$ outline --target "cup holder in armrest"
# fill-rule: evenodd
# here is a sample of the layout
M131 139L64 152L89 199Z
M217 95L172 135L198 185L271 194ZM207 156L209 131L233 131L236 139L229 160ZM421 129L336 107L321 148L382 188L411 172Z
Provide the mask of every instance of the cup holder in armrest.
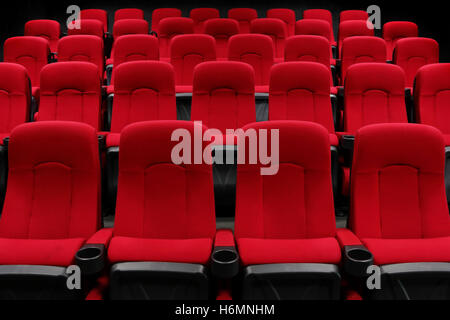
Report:
M345 149L343 150L348 150L352 151L353 150L355 137L351 135L344 135L341 137L340 144L341 148Z
M213 275L218 278L225 279L230 279L237 275L239 271L239 255L234 247L216 247L213 251L211 258L211 271Z
M82 275L88 276L93 275L100 273L103 269L105 265L105 248L103 244L86 244L80 249L78 251L75 256L76 264L80 267Z
M373 264L373 256L371 252L361 245L355 246L344 246L344 268L346 272L350 275L358 277L363 277L367 276L367 268Z

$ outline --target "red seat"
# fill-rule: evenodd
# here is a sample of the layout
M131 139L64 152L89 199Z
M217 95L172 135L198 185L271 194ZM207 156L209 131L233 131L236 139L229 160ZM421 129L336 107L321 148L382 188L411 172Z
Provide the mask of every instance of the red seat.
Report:
M285 43L287 36L287 32L286 25L280 19L266 18L260 18L252 21L250 27L251 33L256 33L268 35L272 38L274 45L275 52L275 56L276 60L281 61L283 60L284 54Z
M374 29L368 28L367 21L363 20L348 20L350 21L341 22L339 26L339 57L342 57L342 47L344 39L348 37L359 36L374 36Z
M13 128L20 124L27 122L30 118L31 91L30 82L26 69L21 65L10 63L0 63L0 145L2 145L4 138L8 137Z
M39 37L23 36L25 37L15 37L7 39L4 44L4 61L7 62L16 63L20 64L26 68L32 84L32 93L35 98L39 98L40 72L43 67L48 64L50 52L48 41Z
M80 11L80 17L82 20L85 19L93 19L97 20L101 22L103 26L104 33L108 33L108 15L106 11L101 9L84 9Z
M369 16L367 12L368 11L360 10L344 10L340 12L340 23L347 21L356 20L368 20Z
M102 100L100 75L98 69L95 64L88 62L71 61L69 62L61 62L50 64L43 68L41 72L41 93L39 111L36 117L36 121L71 121L82 122L90 125L97 131L101 131L101 98ZM67 77L68 73L72 76Z
M162 19L170 17L181 17L182 15L181 10L174 8L158 8L154 10L153 10L152 14L151 25L151 30L159 34L159 23Z
M194 68L200 63L207 61L212 61L216 60L216 50L214 38L208 35L200 34L189 34L185 35L178 35L173 38L170 44L170 62L174 68L175 74L176 92L186 92L191 93L192 91L193 76Z
M256 92L268 92L269 88L269 82L270 70L274 63L274 49L272 40L269 36L260 34L242 34L231 37L229 41L228 52L228 60L244 62L252 66L255 73L255 78Z
M113 40L114 40L110 56L114 57L115 46L115 42L120 36L132 34L148 34L148 24L146 20L140 19L124 19L118 21L114 23L113 30ZM111 59L107 59L107 64L112 64L115 62Z
M333 41L331 35L332 30L328 22L324 20L314 19L304 19L296 22L295 27L295 35L313 35L325 37L329 42L331 46Z
M58 21L52 20L31 20L26 23L24 33L25 36L36 36L41 37L48 40L51 52L56 52L57 48L57 44L60 37L60 25Z
M192 104L191 111L191 120L196 121L201 121L209 128L214 128L220 130L222 134L226 135L226 129L235 129L240 128L249 123L256 121L255 100L254 72L251 66L245 63L232 61L220 61L216 62L207 62L197 65L194 71ZM217 77L218 73L222 76Z
M295 34L295 28L296 18L295 11L291 9L285 9L281 8L279 9L271 9L267 10L266 15L267 18L274 18L282 20L286 24L287 36L288 37L289 37Z
M404 38L411 37L418 37L418 27L415 23L406 21L392 21L384 24L383 27L383 38L386 42L388 59L392 59L394 48L396 44L397 40Z
M123 9L119 9L115 11L114 20L115 22L120 20L127 19L144 19L144 14L143 10L135 8L125 8Z
M326 129L317 123L296 121L271 121L255 123L244 127L244 132L255 129L257 137L261 140L262 130L269 130L263 135L273 136L272 130L279 130L276 142L279 147L278 172L272 175L262 175L260 170L266 166L260 163L252 164L248 161L250 148L247 144L242 148L238 147L238 154L245 151L245 164L238 163L236 189L236 211L235 234L242 265L244 266L243 299L252 299L335 299L339 297L340 278L337 265L342 257L336 234L332 191L329 134ZM267 149L271 150L274 140L268 139ZM290 281L285 281L288 276Z
M117 146L120 134L123 128L132 123L141 121L158 120L176 120L175 83L175 78L173 68L170 64L164 62L154 61L134 61L121 64L114 69L114 95L111 128L111 132L107 137L107 147Z
M169 50L170 42L172 38L178 35L186 34L190 34L194 33L194 21L189 18L179 17L163 18L159 24L159 32L158 39L159 37L160 57L162 58L169 59Z
M216 52L217 58L221 58L223 59L227 57L228 41L230 37L239 33L239 24L233 19L216 18L205 21L204 26L204 33L212 36L215 38L216 48Z
M412 88L414 83L414 79L419 68L427 64L439 63L439 45L435 40L428 38L422 38L408 37L410 38L401 39L396 42L393 57L393 62L404 70L406 75L406 87Z
M379 124L365 127L359 130L355 138L355 145L351 187L352 197L350 226L361 241L373 255L375 264L381 268L382 288L376 292L370 292L369 297L381 299L448 299L448 279L450 256L450 223L444 185L444 141L441 133L433 127L414 124Z
M92 19L82 19L78 21L75 21L75 23L79 23L79 26L78 30L77 28L68 29L67 32L68 35L92 35L97 36L103 39L104 37L104 30L102 22L98 20Z
M330 36L332 45L336 45L333 29L333 21L331 12L329 10L321 9L310 9L303 11L303 19L312 19L323 20L328 22L330 26L331 32Z
M181 295L187 295L195 299L207 299L209 290L203 286L197 287L198 281L208 286L208 279L203 266L208 264L212 250L215 232L215 223L212 169L210 164L194 164L192 155L187 163L175 164L171 156L173 148L180 142L172 140L174 132L178 129L193 136L195 123L186 121L157 121L134 123L123 130L120 144L118 189L114 236L111 241L108 252L109 260L113 263L111 277L111 294L113 299L121 299L125 296L136 299L155 297L166 299L175 299ZM164 273L157 272L160 263L164 263ZM142 269L140 276L133 276L133 270ZM185 263L195 264L195 274L188 271L194 267ZM139 288L139 290L123 290L126 288ZM170 274L174 267L178 274ZM194 141L191 139L190 147L194 148ZM200 126L202 134L206 128ZM164 288L164 290L155 290L155 288ZM201 274L201 280L196 279Z
M220 14L218 10L214 8L195 8L190 11L189 17L194 21L194 32L197 33L203 33L204 29L204 22L208 20L209 19L220 18Z
M341 62L341 85L344 85L347 69L352 65L357 63L366 62L387 63L386 48L386 44L384 40L378 37L366 36L355 36L343 40Z
M276 65L272 68L270 79L269 112L269 120L294 120L315 122L320 124L326 128L330 137L330 145L338 146L338 140L335 133L330 95L329 71L326 67L319 63L313 62L287 62Z
M62 37L58 43L58 62L77 61L81 61L90 62L96 65L98 69L100 77L103 77L104 67L104 56L103 43L102 39L96 36L88 35L73 35L75 36Z
M250 25L251 21L258 18L258 14L256 10L255 9L247 8L233 8L228 10L228 18L238 21L239 25L240 33L250 33Z

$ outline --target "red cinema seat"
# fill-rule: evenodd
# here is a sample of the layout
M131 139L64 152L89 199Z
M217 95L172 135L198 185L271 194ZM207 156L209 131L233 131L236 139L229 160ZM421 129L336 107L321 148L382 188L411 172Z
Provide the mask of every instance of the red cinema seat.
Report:
M269 35L272 39L274 44L275 56L276 61L279 62L283 60L284 54L285 43L287 36L286 24L279 20L281 19L265 18L259 18L261 19L256 19L251 22L251 28L250 26L251 33L255 33Z
M123 130L120 144L118 190L114 235L109 246L108 257L112 265L110 280L110 299L171 299L206 300L209 296L210 287L207 269L214 244L215 228L215 218L212 167L205 162L194 164L194 153L188 156L189 160L175 165L171 155L179 142L172 139L174 132L180 131L193 137L196 129L202 134L206 128L187 121L153 121L132 124ZM194 150L194 139L187 144Z
M90 62L96 65L98 69L100 77L103 77L104 67L104 56L103 43L102 39L96 36L88 35L74 35L72 36L64 37L59 40L58 47L58 62L77 61L81 61Z
M291 9L286 9L280 8L278 9L271 9L267 10L266 15L267 18L274 18L282 20L286 24L287 36L288 37L289 37L295 34L295 28L296 18L295 11Z
M355 36L374 36L374 29L368 28L366 20L351 20L340 23L339 28L339 39L338 43L339 49L339 57L342 57L342 47L344 39Z
M233 8L229 10L228 11L228 18L238 21L239 25L240 33L250 33L250 25L251 21L258 18L258 14L256 10L251 8Z
M20 300L37 299L66 299L83 298L83 290L70 290L67 285L73 272L67 268L80 262L76 257L92 258L92 252L100 258L96 261L99 267L95 270L79 264L82 273L87 276L94 271L99 272L104 263L106 239L101 243L97 242L101 234L108 233L108 229L97 232L101 225L100 200L101 195L99 149L95 130L86 124L73 122L50 121L24 124L15 128L11 133L8 149L9 165L7 193L0 223L0 299L16 299Z
M406 75L406 87L413 88L414 80L417 70L421 67L428 64L439 63L439 45L435 40L428 38L420 38L410 37L408 38L397 40L393 55L393 62L404 70Z
M347 21L356 20L368 20L369 16L367 12L368 11L360 10L345 10L340 12L340 23Z
M21 37L15 37L7 39L4 44L4 62L18 63L26 68L31 81L33 98L39 99L40 73L41 69L48 64L50 53L48 41L39 37L25 36Z
M386 48L386 44L384 40L380 38L371 36L356 36L354 37L350 37L343 40L341 62L341 85L344 85L347 69L352 65L357 63L368 62L387 63Z
M339 299L340 291L340 278L338 265L341 260L341 251L336 236L332 188L329 134L325 128L316 123L296 121L271 121L255 123L244 127L247 138L238 141L246 142L243 147L238 147L238 155L244 151L245 162L237 166L235 234L243 271L242 300L281 299L299 300L304 299ZM276 143L279 150L278 173L263 175L261 170L269 167L259 162L253 163L249 161L251 150L247 142L252 135L250 131L260 139L267 136L267 150L273 149L272 143ZM274 140L274 130L278 130L278 138Z
M159 23L162 19L172 17L181 17L182 13L180 9L172 8L160 8L153 10L152 14L151 25L151 31L153 31L159 34Z
M144 19L144 11L140 9L134 8L122 8L124 9L119 9L115 11L114 20L115 22L120 20L127 19Z
M312 35L321 36L325 38L329 41L330 45L332 44L331 29L329 23L324 20L314 19L304 19L296 22L295 27L295 35Z
M216 46L216 54L218 59L223 59L223 60L227 57L228 41L230 37L239 33L239 26L238 22L233 19L221 18L208 19L210 20L205 21L204 26L204 33L213 36L215 40Z
M52 20L41 20L34 20L28 21L25 25L24 36L34 36L41 37L48 40L51 52L55 53L57 49L57 44L60 37L60 25L58 21Z
M191 10L189 16L194 22L194 32L197 33L203 33L204 29L204 22L205 22L209 19L220 18L220 14L217 8L196 8Z
M92 19L82 19L78 21L75 22L79 24L79 28L68 28L67 33L69 36L72 35L92 35L97 36L103 39L104 37L104 31L102 22L98 20Z
M101 131L101 98L102 100L100 75L97 66L89 62L71 61L69 62L61 62L50 64L43 68L41 72L40 104L38 113L36 116L36 121L73 121L86 123L91 126L97 131ZM70 73L70 77L66 76Z
M196 121L200 121L209 128L219 129L223 135L226 135L226 129L237 129L256 120L255 98L254 72L252 67L245 63L233 61L213 61L203 63L196 66L194 70L193 91L191 114L191 120Z
M192 93L193 75L194 69L199 63L216 60L216 52L215 41L213 37L205 34L187 34L175 36L171 41L170 46L170 62L174 68L175 74L176 92L187 93Z
M351 189L352 200L351 204L350 227L359 239L360 245L369 250L373 256L373 263L380 267L381 285L380 290L368 290L366 294L367 298L397 300L432 300L449 299L450 273L450 221L444 187L444 139L439 130L429 126L414 124L378 124L362 128L356 133Z
M148 34L149 32L148 28L149 28L147 21L142 19L124 19L118 21L114 23L113 30L113 44L110 56L114 57L115 46L115 42L120 36L132 34ZM107 65L114 63L113 59L107 59Z
M303 12L303 19L306 20L310 19L323 20L328 22L330 26L331 34L330 33L331 39L331 41L332 45L336 45L333 28L333 20L331 12L329 10L321 9L308 9Z
M392 21L384 24L383 27L383 39L386 41L388 58L391 60L396 42L400 39L411 37L418 37L418 27L415 23L406 21Z
M159 24L159 32L158 37L159 39L160 57L164 59L169 59L169 50L170 42L172 38L178 35L186 34L190 34L194 33L194 22L191 18L177 17L171 17L162 19Z
M82 20L85 19L94 19L100 21L102 24L104 33L108 33L108 15L106 11L101 9L84 9L80 11L80 17Z
M255 73L255 88L257 93L267 93L269 89L270 70L274 63L274 49L272 40L269 36L260 34L240 34L230 38L228 49L228 60L244 62L252 66Z

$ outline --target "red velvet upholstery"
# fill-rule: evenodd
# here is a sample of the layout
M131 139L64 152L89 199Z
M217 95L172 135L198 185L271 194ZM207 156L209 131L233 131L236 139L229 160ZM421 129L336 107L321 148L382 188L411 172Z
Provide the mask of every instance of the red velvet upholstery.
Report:
M296 22L295 27L295 35L313 35L325 37L329 41L329 46L332 42L332 30L330 25L327 21L323 20L315 19L304 19Z
M271 9L267 10L266 15L267 18L274 18L282 20L286 25L287 35L287 37L291 36L295 34L295 29L296 17L295 13L292 9L288 9L280 8L278 9Z
M270 121L255 123L244 127L244 131L250 128L257 130L257 136L260 136L259 129L279 129L279 172L275 175L261 175L261 163L251 164L247 161L237 168L235 233L242 265L274 263L336 263L340 261L341 254L338 242L335 238L335 223L331 179L331 168L329 135L326 129L317 123L294 121ZM237 150L240 152L245 151L248 158L248 142L246 148ZM270 138L267 149L271 149Z
M203 33L204 23L205 21L209 19L220 18L220 14L218 10L215 8L195 8L190 11L189 17L194 21L194 29L195 33Z
M367 12L368 11L360 10L344 10L340 12L340 23L351 20L368 20L369 16Z
M53 122L30 123L19 126L12 131L9 144L9 171L6 198L0 222L0 264L20 264L66 266L73 264L75 253L83 244L100 226L100 167L96 131L91 127L83 123L51 121Z
M85 19L93 19L97 20L101 22L103 26L104 33L108 33L108 15L106 11L101 9L84 9L80 11L80 17L82 20Z
M190 158L191 164L174 164L171 158L172 148L180 142L170 140L175 129L182 128L194 136L194 123L187 121L158 121L134 123L123 130L120 145L118 191L114 235L110 243L108 255L112 263L127 261L149 261L180 262L206 264L211 253L215 231L215 223L212 167L206 163L194 164L194 152ZM195 130L200 130L200 135L207 128L198 126ZM194 151L194 141L191 140L190 146Z
M254 83L254 72L251 66L245 63L232 61L222 61L220 62L207 62L200 64L194 69L193 90L191 113L191 120L198 121L202 121L207 127L218 129L225 135L227 129L237 129L249 123L256 121L255 101L254 94L255 90Z
M450 218L448 213L444 182L444 141L441 133L433 127L414 124L379 124L362 128L356 133L351 186L351 204L350 227L374 255L375 264L387 264L409 262L450 262Z
M7 39L4 44L4 61L7 62L16 63L20 64L26 68L31 81L32 87L38 88L40 83L40 72L43 67L47 65L50 52L48 41L39 37L23 36L25 37L15 37Z
M30 114L31 92L30 81L26 69L21 65L10 63L0 63L0 140L1 138L0 144L3 144L3 139L8 136L12 129L18 125L24 123L29 120Z
M406 21L393 21L383 24L383 38L386 42L388 59L392 60L393 51L397 40L404 38L411 37L418 37L418 27L415 23Z
M151 30L159 34L159 23L162 19L170 17L179 17L183 16L181 10L174 8L158 8L152 11L151 26Z
M251 21L258 18L258 14L256 10L251 8L234 8L229 10L228 11L228 18L238 21L239 25L240 33L250 33L250 25Z
M114 20L115 22L120 20L127 19L144 19L144 14L143 10L135 8L122 8L124 9L119 9L115 11Z
M75 62L60 62L48 65L42 69L41 76L41 87L39 112L37 118L38 121L47 121L51 120L72 121L82 122L90 125L97 131L101 131L101 84L98 69L94 64L87 62Z
M216 60L216 52L215 41L212 36L203 34L188 34L186 35L178 35L173 38L170 44L170 62L174 68L177 86L189 86L190 88L189 92L192 92L193 71L196 65L203 62Z
M58 21L52 20L46 20L33 20L29 21L25 24L24 33L25 36L36 36L41 37L48 40L51 52L56 52L57 48L57 44L60 37L60 25Z
M410 38L401 39L396 42L393 58L394 63L402 67L406 75L406 86L410 88L413 87L415 75L418 69L426 64L439 63L439 45L435 40L428 38L422 38L408 37Z
M135 122L154 120L176 120L175 78L173 67L168 63L156 61L134 61L121 64L115 69L113 109L111 125L111 133L107 138L107 146L117 146L118 141L117 137L125 126Z
M159 35L158 33L160 52L160 58L169 58L169 48L170 42L172 38L178 35L186 34L190 34L194 33L194 24L193 20L189 18L179 17L174 17L170 18L165 18L160 21L159 26Z
M329 70L321 64L313 62L288 62L276 65L272 68L270 82L269 109L269 120L295 120L316 122L324 126L328 131L333 145L337 145L337 138L335 134L330 96Z
M239 25L237 21L233 19L215 18L205 21L204 26L204 33L213 36L215 40L216 46L216 52L217 58L227 58L228 42L230 37L239 33Z
M142 19L124 19L115 22L113 28L113 36L114 40L123 35L132 34L148 34L149 29L148 22Z
M275 53L275 57L281 60L283 59L284 55L285 42L287 37L287 31L285 23L279 19L269 18L259 18L261 19L256 19L251 22L250 29L251 33L256 33L268 35L272 38L274 45Z
M444 137L446 146L450 145L450 95L450 64L445 63L439 64L432 64L421 67L417 73L415 81L414 96L416 121L420 123L430 125L436 127L445 135Z
M374 36L374 29L368 28L366 20L348 20L350 21L341 22L339 26L339 57L342 57L342 47L344 39L349 37L358 36Z
M328 69L329 86L333 88L333 81L330 63L331 55L331 50L329 42L323 37L315 35L298 35L289 38L286 42L285 52L285 56L284 60L287 62L294 61L307 61L321 63ZM310 21L315 21L311 19Z
M347 69L354 64L364 62L371 62L386 63L387 59L386 52L386 44L384 40L380 38L371 36L356 36L354 37L350 37L343 40L341 62L341 85L344 85Z
M97 36L89 35L73 35L75 36L62 37L58 43L58 62L77 61L91 62L96 65L99 71L99 76L103 78L104 68L104 59L103 40ZM94 22L99 23L98 21L93 20ZM86 22L87 20L82 21Z
M68 29L67 32L68 35L92 35L97 36L103 39L104 35L104 30L102 22L100 20L92 19L80 19L82 20L78 21L80 25L79 29L74 28L72 29Z
M252 66L255 73L255 86L266 86L268 91L270 70L274 63L274 48L272 40L269 36L260 34L240 34L242 35L237 35L230 38L228 48L228 60L244 62Z
M331 41L335 46L335 39L333 29L333 21L331 12L329 10L321 9L309 9L304 11L303 12L303 19L314 19L327 21L329 23L331 32L330 37L331 35Z
M377 123L407 123L407 116L405 103L404 90L405 76L403 70L397 66L389 64L373 63L358 63L348 68L344 90L344 131L350 134L354 134L360 128L366 125Z

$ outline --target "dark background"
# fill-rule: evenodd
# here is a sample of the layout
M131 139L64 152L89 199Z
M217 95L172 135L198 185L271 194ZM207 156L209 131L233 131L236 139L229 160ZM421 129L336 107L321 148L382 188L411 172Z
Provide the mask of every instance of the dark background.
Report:
M346 1L316 0L299 0L295 1L283 0L272 1L264 0L260 1L243 0L239 1L235 0L222 1L212 0L193 0L189 1L175 0L156 1L132 0L95 0L87 1L71 0L47 1L18 0L1 2L0 15L0 38L1 44L8 36L23 35L24 23L29 20L46 18L61 21L64 33L65 29L64 24L68 16L66 12L67 7L73 4L78 5L81 9L94 8L106 9L109 13L110 31L112 27L114 10L121 8L131 7L142 8L145 12L145 18L150 22L152 10L159 7L175 7L181 9L184 16L188 16L190 9L198 7L215 7L219 9L222 17L226 17L227 9L235 7L249 7L257 9L259 17L264 17L266 9L273 8L290 8L296 11L297 19L301 19L303 10L311 8L324 8L332 11L334 20L334 28L336 34L339 13L341 10L352 9L365 9L370 5L378 5L381 9L381 15L382 23L395 20L406 20L418 23L420 36L433 38L439 42L440 46L441 62L450 61L450 29L447 23L450 12L444 1L431 0L427 1L388 1L380 0L362 1L350 0Z

